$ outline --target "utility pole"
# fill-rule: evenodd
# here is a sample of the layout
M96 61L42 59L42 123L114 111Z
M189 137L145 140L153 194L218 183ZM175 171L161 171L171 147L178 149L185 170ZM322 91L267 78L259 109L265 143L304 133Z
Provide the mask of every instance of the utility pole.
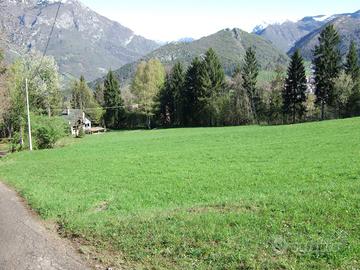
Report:
M32 143L31 126L30 114L29 103L28 85L28 80L26 77L25 82L26 97L27 109L27 115L28 129L29 145L30 151L34 150L33 149Z

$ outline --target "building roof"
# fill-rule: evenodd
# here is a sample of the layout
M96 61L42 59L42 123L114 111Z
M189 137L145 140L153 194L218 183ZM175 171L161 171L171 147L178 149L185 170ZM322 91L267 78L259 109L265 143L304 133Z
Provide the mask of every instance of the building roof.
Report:
M63 111L62 115L66 121L70 123L70 125L75 126L79 120L83 120L83 111L79 109L68 109Z

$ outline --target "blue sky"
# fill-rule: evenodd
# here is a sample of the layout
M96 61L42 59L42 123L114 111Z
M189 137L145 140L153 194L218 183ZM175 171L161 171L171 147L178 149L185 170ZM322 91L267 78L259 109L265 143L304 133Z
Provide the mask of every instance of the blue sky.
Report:
M308 15L329 15L337 13L352 12L356 11L360 9L360 0L302 0L298 1L286 0L80 0L86 5L103 15L119 22L135 31L136 33L152 39L166 41L176 40L183 37L190 37L199 38L210 34L216 32L220 29L238 27L248 31L252 31L253 27L264 22L281 22L287 20L296 20Z

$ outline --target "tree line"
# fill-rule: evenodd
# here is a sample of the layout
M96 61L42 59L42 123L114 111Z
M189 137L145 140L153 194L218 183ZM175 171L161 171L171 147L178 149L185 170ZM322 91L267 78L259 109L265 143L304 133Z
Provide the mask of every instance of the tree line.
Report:
M8 67L3 64L3 55L0 51L0 129L1 137L12 137L22 145L26 135L24 77L30 78L29 83L30 103L31 113L40 116L55 118L66 108L82 109L94 123L112 129L131 128L220 126L256 124L280 124L358 116L360 115L360 72L357 46L353 41L345 58L341 56L339 47L340 37L333 25L328 25L320 34L318 44L315 48L311 68L307 67L299 50L293 54L287 70L279 66L274 72L273 79L265 84L259 84L260 69L254 48L248 48L243 61L236 67L231 77L226 76L216 53L211 47L203 56L195 57L188 67L177 62L169 71L157 58L140 62L130 86L121 89L115 73L110 70L102 83L97 85L94 91L90 89L84 77L72 81L65 89L61 80L55 60L51 57L43 58L39 55L23 56ZM38 120L46 126L48 121ZM56 133L53 126L49 133Z
M251 47L247 49L243 66L236 69L231 79L226 81L223 69L215 52L211 48L202 59L196 57L187 70L178 62L166 77L165 83L155 98L157 105L154 109L156 120L163 126L217 126L262 123L274 124L293 123L318 119L329 119L358 116L360 115L360 83L359 62L356 44L352 41L344 64L343 64L339 47L340 43L339 35L333 25L329 25L320 33L319 44L315 47L313 64L313 81L309 81L304 61L298 49L292 56L286 74L280 67L275 71L276 75L267 88L258 87L257 80L260 72L255 52ZM314 86L315 92L311 91Z

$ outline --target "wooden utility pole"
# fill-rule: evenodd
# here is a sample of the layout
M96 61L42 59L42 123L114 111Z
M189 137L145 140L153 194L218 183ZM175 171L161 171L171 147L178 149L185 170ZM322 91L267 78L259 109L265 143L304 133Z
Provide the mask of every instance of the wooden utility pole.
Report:
M29 145L30 151L34 150L33 149L32 142L31 125L30 115L29 102L28 85L28 80L26 77L25 82L26 99L27 107L27 115L28 129Z

